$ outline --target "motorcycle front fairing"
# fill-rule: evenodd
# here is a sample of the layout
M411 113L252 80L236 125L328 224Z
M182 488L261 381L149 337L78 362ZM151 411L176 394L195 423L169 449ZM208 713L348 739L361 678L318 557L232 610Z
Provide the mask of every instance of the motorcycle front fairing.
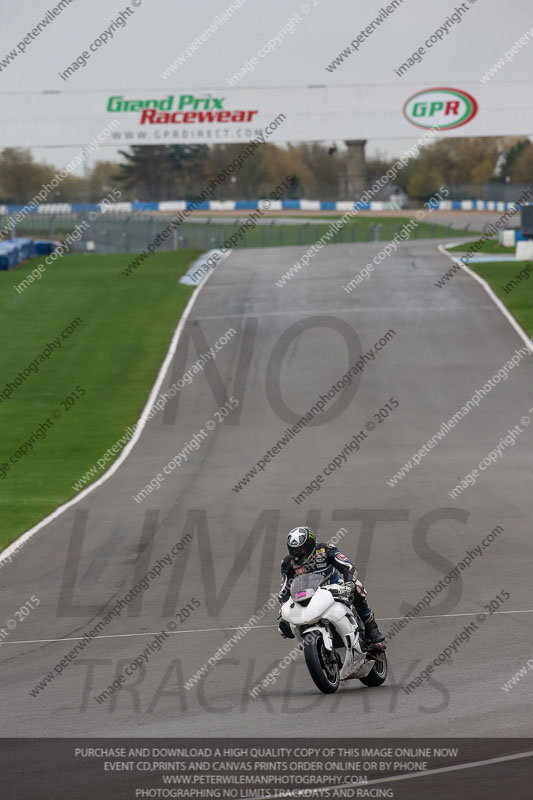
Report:
M308 625L322 618L328 618L333 622L345 615L341 609L335 609L336 603L330 592L326 589L318 588L306 606L302 605L291 598L282 606L281 610L282 618L294 625Z
M330 622L342 638L346 652L341 672L341 679L366 676L373 664L367 664L365 654L361 648L356 622L349 608L343 603L336 600L328 589L323 587L318 576L300 576L294 580L291 590L291 598L284 603L281 609L281 617L292 625L293 630L301 641L306 632L317 630L321 632L326 649L333 652L335 648L327 625L321 624L322 621ZM305 601L307 605L302 605L299 597ZM302 634L301 626L307 626Z

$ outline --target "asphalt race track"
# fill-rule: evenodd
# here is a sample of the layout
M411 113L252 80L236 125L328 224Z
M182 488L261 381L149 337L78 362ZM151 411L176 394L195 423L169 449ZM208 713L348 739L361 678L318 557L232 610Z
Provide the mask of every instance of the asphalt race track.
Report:
M440 289L433 284L452 265L432 241L406 242L350 295L341 288L380 250L380 243L322 249L283 289L274 284L304 251L300 247L237 251L209 277L195 302L164 387L176 380L205 349L232 327L239 333L147 426L127 461L108 481L43 529L0 572L5 610L15 610L34 593L41 605L3 641L0 652L3 691L0 714L3 736L373 736L530 736L532 673L507 693L500 687L533 656L533 603L529 570L532 559L531 429L525 425L514 446L454 500L447 494L533 409L533 365L527 357L394 488L386 481L525 344L479 284L462 271ZM248 693L294 646L278 636L275 609L237 641L196 686L188 690L183 686L279 588L279 566L288 529L309 521L326 541L345 527L339 547L355 560L384 633L498 525L504 529L472 564L389 642L390 675L384 687L367 690L359 681L345 682L334 696L317 692L300 658L281 669L279 678L254 698ZM391 329L394 333L354 383L329 401L323 416L296 435L239 493L231 489L300 416ZM30 692L101 618L188 533L187 542L173 561L82 652L33 697ZM132 499L204 427L231 395L239 404L143 502ZM94 699L170 624L175 626L157 652L107 700ZM419 686L408 694L403 688L484 611L476 631ZM360 431L366 431L359 452L354 452L300 505L293 500ZM392 397L400 404L386 416L382 410ZM494 599L495 614L484 609Z

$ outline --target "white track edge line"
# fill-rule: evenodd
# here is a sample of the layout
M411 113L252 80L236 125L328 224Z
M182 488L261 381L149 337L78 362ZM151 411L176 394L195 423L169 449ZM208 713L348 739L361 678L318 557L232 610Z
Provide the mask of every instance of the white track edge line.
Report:
M2 645L11 644L56 643L70 641L81 641L86 637L65 637L57 639L23 640L6 641L1 643ZM470 616L478 616L479 612L465 612L467 613L432 615L420 615L415 618L411 618L411 621L416 621L420 619L431 619L452 618ZM231 627L224 626L220 628L208 629L195 629L179 631L166 631L171 634L182 634L239 630L243 626ZM110 634L93 637L93 640L112 638L123 638L139 636L151 636L163 632L160 630L155 632L143 632L120 634ZM533 613L533 609L527 610L495 611L490 616L508 614ZM272 628L277 628L276 624L268 625L256 625L250 630ZM379 622L404 620L406 617L395 617L393 618L379 618Z
M495 293L487 282L467 266L462 263L459 259L446 250L445 245L438 245L439 251L444 254L479 283L480 283L498 308L506 318L533 354L533 343L526 333Z

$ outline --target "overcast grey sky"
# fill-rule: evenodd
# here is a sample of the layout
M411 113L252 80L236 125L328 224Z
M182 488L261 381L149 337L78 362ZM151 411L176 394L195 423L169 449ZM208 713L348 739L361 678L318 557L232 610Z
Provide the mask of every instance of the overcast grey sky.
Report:
M129 5L119 0L72 0L53 21L0 71L0 90L3 104L9 104L14 93L66 90L67 84L59 76L123 12L127 23L114 31L112 39L91 54L86 66L79 68L68 80L68 90L82 93L98 90L114 93L156 90L180 93L196 89L215 91L228 86L226 78L234 74L278 33L285 28L274 51L258 60L258 64L239 81L239 87L396 85L403 98L423 86L449 86L477 81L525 31L533 30L533 7L530 0L463 0L403 0L369 37L362 37L358 50L333 71L325 69L388 4L386 0L368 0L364 4L346 0L209 0L193 3L182 0L130 0ZM17 3L0 0L0 64L59 0L22 0ZM524 103L531 104L531 76L533 72L533 37L493 79L494 85L500 82L524 82ZM462 22L448 23L448 33L400 78L394 71L462 5ZM160 75L233 3L242 6L165 80ZM66 163L77 151L73 148L38 148L33 153L59 166ZM366 152L371 155L378 149L394 156L409 144L408 140L383 139L370 141ZM104 148L96 158L115 158L116 149ZM414 128L412 142L419 137Z

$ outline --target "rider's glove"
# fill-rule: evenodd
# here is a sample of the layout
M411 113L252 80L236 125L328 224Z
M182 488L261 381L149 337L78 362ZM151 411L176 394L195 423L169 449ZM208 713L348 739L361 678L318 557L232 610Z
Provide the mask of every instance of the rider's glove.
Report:
M278 614L278 630L280 634L283 638L295 638L290 625L287 621L281 618L281 609Z

